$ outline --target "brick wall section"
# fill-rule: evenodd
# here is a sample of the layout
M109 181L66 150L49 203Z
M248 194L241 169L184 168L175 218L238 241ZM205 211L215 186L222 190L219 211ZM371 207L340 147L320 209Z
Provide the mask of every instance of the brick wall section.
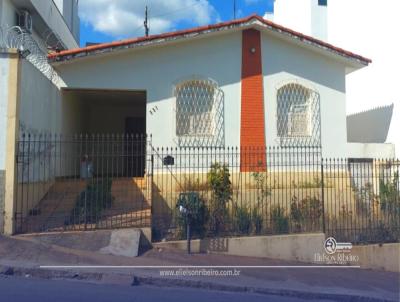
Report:
M241 171L261 171L265 165L265 134L264 103L263 81L262 66L261 39L259 30L249 29L242 32L242 63L241 86L241 121L240 142L242 151L241 160Z
M0 233L1 235L4 231L4 215L5 197L5 172L4 170L0 170Z

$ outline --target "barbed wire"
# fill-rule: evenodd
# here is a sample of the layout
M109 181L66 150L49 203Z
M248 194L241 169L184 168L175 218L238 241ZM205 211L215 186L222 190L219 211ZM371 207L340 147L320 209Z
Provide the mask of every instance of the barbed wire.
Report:
M19 26L13 26L9 27L0 25L0 49L9 49L11 48L16 49L20 52L22 56L34 66L56 86L60 86L62 81L53 67L49 64L46 51L47 47L46 43L40 44L32 37L32 34ZM48 33L46 38L46 42L52 34L53 33Z

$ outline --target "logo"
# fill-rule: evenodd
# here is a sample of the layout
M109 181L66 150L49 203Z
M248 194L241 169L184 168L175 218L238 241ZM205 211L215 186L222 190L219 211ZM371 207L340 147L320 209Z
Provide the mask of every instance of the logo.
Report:
M333 254L336 252L337 244L337 243L335 239L336 238L330 237L326 239L324 246L325 250L327 254Z
M324 247L327 254L331 255L335 253L337 251L346 252L350 252L352 248L352 244L351 243L341 242L337 242L335 238L334 237L330 237L325 240Z
M359 256L351 254L352 244L344 242L337 242L334 237L328 237L324 243L324 247L325 253L314 253L314 262L319 263L324 262L322 263L328 264L347 265L359 262Z

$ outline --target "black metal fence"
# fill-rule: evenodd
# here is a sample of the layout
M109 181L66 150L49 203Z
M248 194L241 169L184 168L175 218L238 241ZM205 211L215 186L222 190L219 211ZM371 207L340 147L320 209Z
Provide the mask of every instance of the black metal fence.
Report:
M399 161L391 160L349 159L321 159L321 148L289 148L270 147L266 148L155 148L153 164L152 223L154 240L185 238L186 221L178 209L182 207L190 211L194 236L238 236L316 232L325 232L327 236L333 236L339 241L358 243L399 241L400 236Z
M24 135L18 142L17 171L17 195L15 216L17 232L31 232L65 230L87 230L103 228L134 227L152 227L154 240L185 238L186 221L179 210L184 208L189 210L194 237L213 236L237 236L316 232L324 232L340 241L357 243L398 241L400 237L399 161L371 159L322 159L320 148L307 147L283 148L276 147L258 148L214 148L210 147L172 148L158 148L151 145L151 138L144 135L80 135L76 136Z
M18 152L16 165L17 171L17 183L15 219L17 232L36 232L70 230L87 230L103 228L132 227L139 227L150 226L151 207L148 201L148 185L145 180L147 135L79 135L67 136L42 134L38 135L22 135L17 144Z

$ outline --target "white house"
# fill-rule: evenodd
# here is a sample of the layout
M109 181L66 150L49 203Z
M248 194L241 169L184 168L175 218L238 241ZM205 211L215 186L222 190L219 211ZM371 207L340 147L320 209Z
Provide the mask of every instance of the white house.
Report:
M72 134L79 133L99 134L116 133L147 133L152 135L152 147L222 147L235 146L243 148L274 146L285 147L317 147L325 158L349 157L353 158L394 157L394 146L389 144L357 144L357 149L347 143L345 76L367 66L371 60L264 19L256 14L242 19L180 31L107 43L67 50L55 51L48 56L51 73L38 75L34 79L25 77L33 67L20 58L21 69L14 67L14 77L11 85L14 97L7 119L7 136L14 138L7 141L6 194L6 233L13 233L12 219L15 208L14 196L15 166L14 159L18 153L15 143L23 132ZM39 200L27 205L28 212ZM42 197L46 192L46 186L41 187Z
M139 118L146 132L153 135L153 145L161 146L321 146L323 157L372 157L384 154L388 157L393 156L393 145L362 145L358 150L350 149L347 142L346 115L346 97L345 79L346 75L368 65L370 60L321 41L283 27L257 16L251 16L243 19L182 31L64 51L50 55L51 63L63 81L60 99L53 101L50 113L59 116L54 124L45 125L46 120L37 118L41 113L21 111L21 117L30 128L66 133L84 133L125 132L126 120L131 117Z

